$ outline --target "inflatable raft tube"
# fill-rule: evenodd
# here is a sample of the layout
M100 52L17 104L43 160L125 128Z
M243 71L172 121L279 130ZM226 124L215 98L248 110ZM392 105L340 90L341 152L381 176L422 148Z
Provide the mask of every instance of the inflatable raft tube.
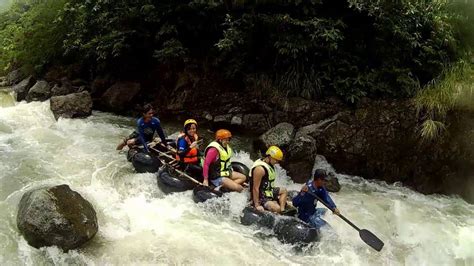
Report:
M158 187L166 194L177 192L181 192L193 189L197 184L185 177L183 177L176 173L171 173L174 171L170 171L168 167L161 167L158 172L157 177Z
M290 217L274 214L267 211L263 212L259 212L250 207L246 207L243 211L243 215L241 217L241 223L244 225L255 225L258 227L263 227L272 229L279 240L284 243L303 245L319 240L319 231L295 217Z
M138 151L128 154L130 155L132 164L137 172L140 173L156 173L161 165L161 163L157 158L146 153L142 151Z
M229 192L227 191L214 191L211 187L198 186L193 189L193 200L197 203L204 202L209 199L210 199L223 196L223 192ZM248 167L242 163L238 162L233 162L231 163L233 171L235 171L243 174L247 177L247 181L249 177L248 175L250 171Z

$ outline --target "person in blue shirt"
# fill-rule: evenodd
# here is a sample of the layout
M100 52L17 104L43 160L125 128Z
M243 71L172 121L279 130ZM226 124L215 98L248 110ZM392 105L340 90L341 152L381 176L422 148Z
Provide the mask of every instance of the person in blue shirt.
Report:
M117 146L117 150L122 150L125 145L131 146L143 144L145 151L149 152L148 148L146 144L152 141L154 137L155 132L159 134L162 144L166 145L166 138L158 118L153 117L154 113L154 107L150 104L146 104L143 108L142 117L137 120L137 130L130 135L130 136Z
M326 190L324 186L327 179L327 174L325 170L321 169L317 169L314 174L313 179L308 181L302 188L298 195L293 198L292 202L294 206L298 208L298 218L316 228L319 229L328 223L320 217L326 213L326 209L322 208L316 208L317 202L318 200L312 195L307 191L309 191L316 195L321 199L327 203L331 209L335 214L340 214L334 202L329 195L328 191Z

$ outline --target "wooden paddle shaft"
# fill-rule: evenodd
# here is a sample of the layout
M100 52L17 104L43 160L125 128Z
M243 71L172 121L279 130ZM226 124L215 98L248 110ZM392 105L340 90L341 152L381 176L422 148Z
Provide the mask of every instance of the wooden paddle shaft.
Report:
M200 185L204 185L203 184L187 174L179 170L174 168L174 172L175 171L179 174L189 179L195 183ZM150 147L150 149L151 149L159 154L171 159L173 160L175 159L171 156L154 148Z

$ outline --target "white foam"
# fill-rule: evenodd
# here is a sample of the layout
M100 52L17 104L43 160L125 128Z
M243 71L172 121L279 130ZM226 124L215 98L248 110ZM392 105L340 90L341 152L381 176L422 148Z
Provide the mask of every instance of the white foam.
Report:
M284 245L274 237L263 239L254 235L267 231L239 225L240 212L248 202L248 194L229 193L214 202L194 204L190 192L165 195L158 189L154 174L136 174L124 155L114 151L117 142L131 132L134 124L132 119L99 112L86 119L61 119L55 121L47 102L22 103L0 108L0 213L0 238L9 240L0 242L0 265L12 265L79 264L84 265L151 264L224 265L248 264L253 265L306 265L316 263L330 265L440 265L473 265L474 233L474 208L459 198L435 195L427 196L414 192L398 184L391 185L378 181L368 181L355 176L337 175L343 189L332 196L342 213L360 227L368 229L384 241L384 249L378 254L360 240L357 232L329 211L325 216L336 234L324 234L322 241L297 253L290 245ZM15 223L17 205L24 192L38 186L64 184L69 185L92 203L97 212L100 231L88 245L78 250L64 253L53 247L38 250L29 246L18 233ZM281 167L277 167L278 174L277 185L299 190L302 184L294 184ZM238 150L234 159L251 167L252 161L248 152ZM323 157L318 156L314 167L335 171ZM179 132L181 125L171 126L164 124L167 132Z

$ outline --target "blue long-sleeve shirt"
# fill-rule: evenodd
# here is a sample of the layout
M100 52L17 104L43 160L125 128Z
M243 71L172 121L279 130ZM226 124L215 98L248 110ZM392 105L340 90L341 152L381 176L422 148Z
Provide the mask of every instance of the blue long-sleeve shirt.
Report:
M309 222L309 218L316 212L317 199L309 193L305 192L300 192L292 201L294 206L298 208L298 218L305 222ZM315 194L320 198L326 203L327 203L332 211L336 206L326 189L323 187L318 188L314 186L311 180L306 183L307 187L308 185L308 190Z
M153 139L154 133L157 132L161 139L163 143L166 143L166 138L160 123L160 120L154 116L150 121L146 122L144 121L143 117L142 117L137 120L137 129L141 143L144 145L144 149L148 152L148 148L146 144L152 141Z
M180 138L179 138L177 142L177 146L178 154L185 156L184 155L189 151L189 147L190 148L188 143L184 137Z

